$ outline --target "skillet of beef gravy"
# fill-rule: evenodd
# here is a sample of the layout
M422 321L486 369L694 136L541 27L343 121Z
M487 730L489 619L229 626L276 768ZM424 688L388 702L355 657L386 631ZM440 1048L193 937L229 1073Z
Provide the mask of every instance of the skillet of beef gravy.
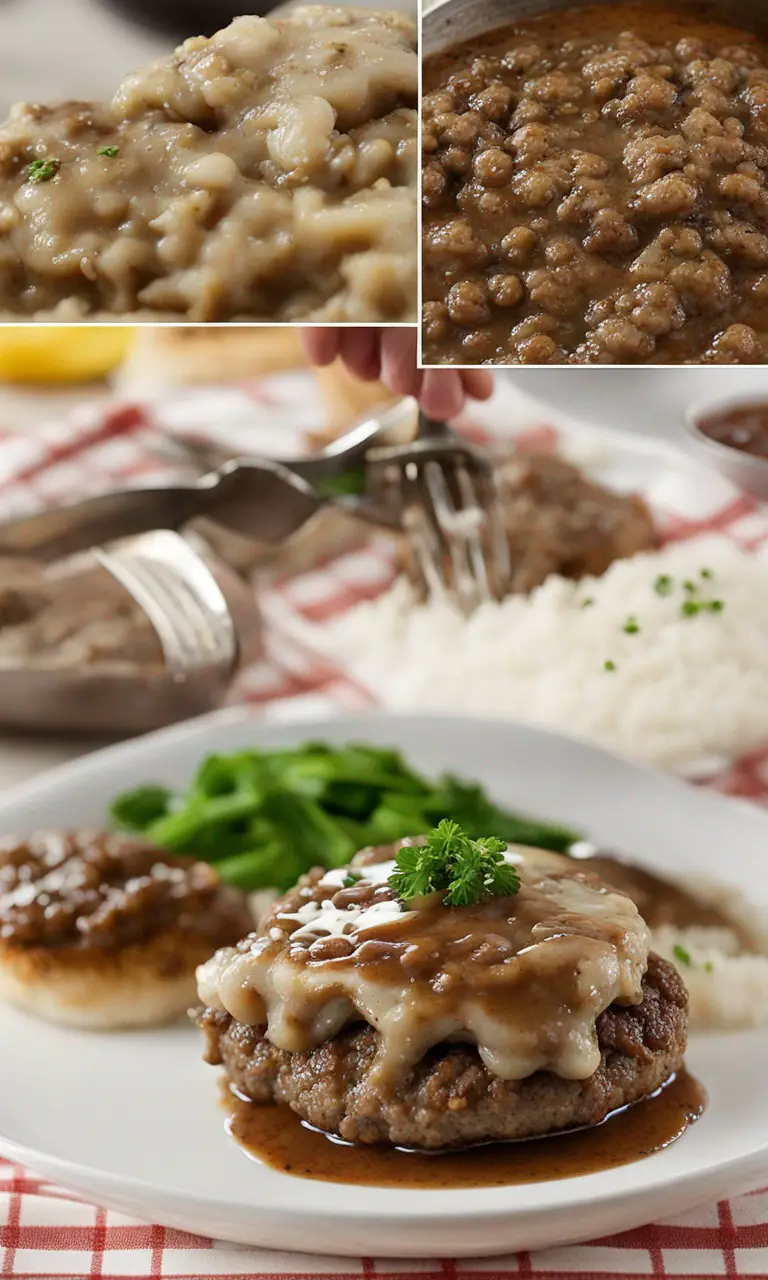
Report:
M597 1126L550 1137L515 1143L488 1144L447 1153L428 1154L379 1146L352 1145L305 1125L286 1105L258 1104L237 1095L224 1084L222 1092L228 1113L227 1131L251 1158L291 1176L340 1183L385 1187L442 1190L528 1184L583 1176L628 1164L658 1152L676 1141L703 1113L707 1100L704 1088L684 1069L653 1095L629 1107L618 1110Z
M489 33L426 60L423 81L423 352L425 364L762 364L768 360L766 317L768 242L765 232L768 46L759 35L725 24L709 5L638 0L555 10Z

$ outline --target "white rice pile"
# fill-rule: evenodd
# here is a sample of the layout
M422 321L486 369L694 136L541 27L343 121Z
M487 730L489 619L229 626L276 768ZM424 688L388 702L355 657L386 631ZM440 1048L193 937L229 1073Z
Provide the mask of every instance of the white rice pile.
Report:
M768 1025L768 920L764 912L756 910L740 891L697 875L695 880L679 884L701 902L716 905L750 936L752 951L743 951L741 939L735 929L693 926L682 929L666 925L653 931L651 943L652 949L675 965L683 978L690 997L689 1018L692 1028L731 1029Z
M712 758L732 757L765 742L768 735L768 547L757 553L744 552L724 537L710 536L616 562L602 578L573 582L554 575L528 597L518 596L481 608L466 620L443 601L420 606L406 580L399 580L385 596L356 608L323 632L330 653L391 708L436 708L512 718L578 733L624 753L671 768L691 767Z
M727 929L693 927L682 930L665 926L652 932L652 949L677 967L687 988L690 1000L689 1013L690 1025L697 1029L733 1029L766 1025L768 1021L768 954L741 954L737 934Z

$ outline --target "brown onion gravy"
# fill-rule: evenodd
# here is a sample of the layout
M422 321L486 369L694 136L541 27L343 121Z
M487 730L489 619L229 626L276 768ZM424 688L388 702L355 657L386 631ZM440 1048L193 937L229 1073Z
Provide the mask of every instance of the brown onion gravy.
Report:
M230 1091L225 1083L222 1090L228 1113L227 1130L250 1157L281 1172L294 1176L332 1182L396 1188L457 1189L534 1183L588 1175L624 1165L658 1152L673 1143L700 1117L706 1105L706 1092L696 1079L683 1069L655 1094L634 1105L616 1111L599 1125L567 1134L515 1143L489 1144L442 1154L424 1154L380 1146L350 1145L307 1126L285 1105L257 1104Z
M395 863L389 859L356 867L363 879L352 888L342 888L339 868L281 898L263 927L265 935L216 954L197 974L200 1002L250 1026L266 1025L268 1039L281 1051L306 1052L334 1036L353 1019L376 1026L381 1038L376 1070L382 1082L406 1073L435 1044L456 1035L476 1044L483 1064L503 1079L520 1079L542 1068L572 1079L584 1079L596 1070L600 1060L595 1021L612 1003L635 1004L642 998L641 980L647 964L648 930L628 896L613 892L570 859L547 851L509 846L520 880L520 890L512 896L490 897L467 907L447 908L440 902L400 903L387 879Z

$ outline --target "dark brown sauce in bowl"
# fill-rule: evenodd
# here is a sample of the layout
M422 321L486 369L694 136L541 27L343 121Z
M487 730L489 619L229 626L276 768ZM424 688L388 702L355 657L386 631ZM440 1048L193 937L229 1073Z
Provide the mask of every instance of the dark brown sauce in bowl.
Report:
M725 24L706 4L631 2L565 8L494 31L425 61L423 110L423 351L425 364L764 363L768 360L768 238L766 234L767 169L768 45L752 33Z
M768 462L768 397L764 402L736 405L700 418L697 423L697 429L702 435L716 442Z
M652 1155L673 1143L701 1116L706 1105L706 1093L698 1081L683 1069L652 1096L612 1114L598 1126L565 1134L515 1143L489 1144L447 1153L426 1154L379 1146L350 1145L307 1126L286 1106L257 1104L224 1090L228 1132L251 1158L292 1176L353 1185L441 1190L528 1184L583 1176L615 1168Z

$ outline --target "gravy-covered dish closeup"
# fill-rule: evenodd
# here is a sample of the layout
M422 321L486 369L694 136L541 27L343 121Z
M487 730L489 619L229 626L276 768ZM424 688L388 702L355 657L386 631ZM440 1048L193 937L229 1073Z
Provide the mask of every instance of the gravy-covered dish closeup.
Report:
M416 287L416 116L418 72L415 25L405 14L318 5L295 9L277 19L242 16L211 38L190 38L171 55L125 79L110 103L72 101L53 105L19 104L0 128L0 313L16 321L47 316L63 321L112 316L207 321L249 320L400 321L414 318Z
M429 836L363 852L347 867L312 873L275 905L258 933L220 951L197 972L209 1061L222 1064L238 1100L254 1106L252 1133L274 1136L274 1111L261 1125L258 1107L278 1103L314 1129L352 1144L434 1153L605 1126L606 1151L593 1144L593 1169L631 1161L674 1140L701 1111L704 1096L687 1079L664 1109L666 1129L643 1147L626 1142L618 1152L610 1141L612 1115L633 1104L649 1108L682 1070L687 1031L685 987L674 967L651 952L649 930L633 901L563 855L489 839L471 840L455 822L444 820ZM392 1181L395 1166L370 1160L356 1175L364 1181ZM515 1156L505 1176L495 1157L488 1167L491 1182L525 1181L525 1173ZM451 1168L435 1162L414 1185L451 1185ZM575 1170L555 1161L548 1174L539 1167L530 1178L562 1177ZM412 1164L403 1168L405 1182L415 1175ZM323 1167L315 1176L334 1177Z
M426 58L423 106L423 351L426 364L761 364L768 361L768 47L762 34L727 24L724 7L616 0L613 4L557 7Z
M90 777L81 804L66 803L67 774L37 816L52 829L29 835L32 809L5 805L1 826L22 833L0 845L0 1022L12 1111L0 1096L0 1150L42 1170L48 1149L77 1152L58 1180L111 1207L137 1187L129 1212L192 1233L264 1248L305 1249L310 1225L312 1253L355 1257L366 1244L377 1257L479 1256L601 1238L676 1214L736 1185L730 1161L715 1191L696 1183L680 1199L677 1184L743 1149L752 1161L761 1120L768 999L768 942L758 881L721 861L730 838L733 862L759 866L766 821L748 809L570 737L498 719L370 713L278 726L228 711L110 751L107 764L130 751L133 766ZM84 820L97 790L122 832L53 828L54 814ZM33 1125L19 1098L37 1097Z
M213 868L187 857L174 856L142 840L106 832L77 830L39 833L26 840L7 838L0 842L0 998L51 1021L87 1029L99 1030L159 1024L181 1017L194 997L194 969L216 946L236 939L251 922L244 898L234 888L222 884Z

